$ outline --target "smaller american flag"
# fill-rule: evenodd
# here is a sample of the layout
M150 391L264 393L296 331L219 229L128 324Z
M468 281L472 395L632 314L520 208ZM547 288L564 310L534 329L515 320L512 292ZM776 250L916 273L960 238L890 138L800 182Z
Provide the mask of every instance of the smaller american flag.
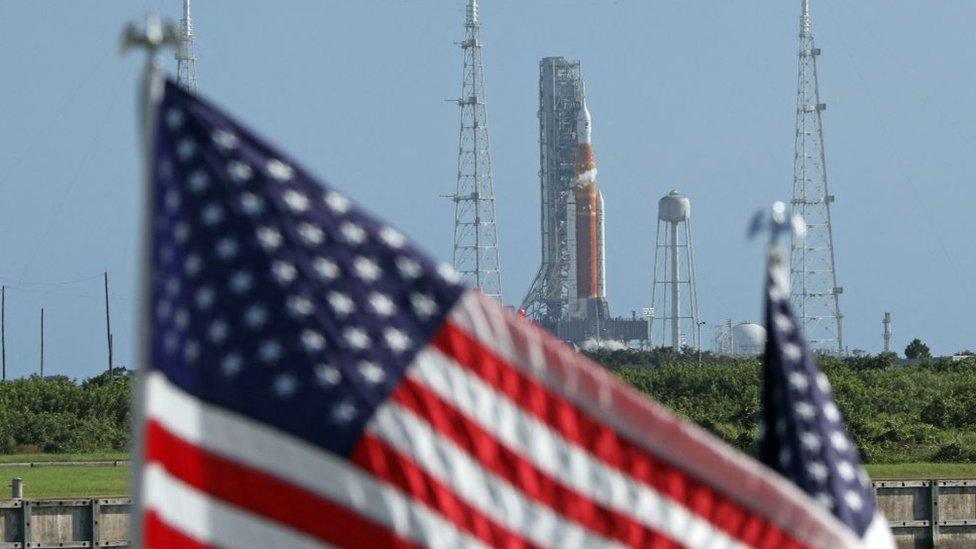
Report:
M779 475L663 409L568 347L474 289L461 286L454 270L431 261L395 230L366 213L212 105L168 82L160 104L154 161L149 355L142 398L137 528L146 547L495 546L518 547L859 547L859 543L842 524Z
M820 369L811 353L802 328L791 307L789 283L781 248L773 243L767 273L766 317L767 339L764 362L763 413L760 441L761 458L764 462L800 487L847 526L870 547L893 547L893 541L885 519L877 510L869 476L866 472L834 398L829 380Z

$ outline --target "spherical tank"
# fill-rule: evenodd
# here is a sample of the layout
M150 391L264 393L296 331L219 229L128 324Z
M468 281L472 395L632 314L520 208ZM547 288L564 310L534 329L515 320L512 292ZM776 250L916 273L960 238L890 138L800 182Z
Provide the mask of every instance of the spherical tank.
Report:
M753 323L741 323L733 327L733 331L734 353L738 355L755 355L763 352L766 340L766 331L763 326Z
M659 202L659 220L672 223L687 221L690 217L690 200L684 195L673 189L669 194L661 198Z

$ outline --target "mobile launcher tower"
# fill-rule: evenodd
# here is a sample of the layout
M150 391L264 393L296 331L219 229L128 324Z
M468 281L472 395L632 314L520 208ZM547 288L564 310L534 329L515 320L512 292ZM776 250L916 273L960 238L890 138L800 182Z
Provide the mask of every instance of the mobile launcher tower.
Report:
M562 339L579 343L590 340L645 341L648 336L648 324L643 320L610 317L606 296L605 240L604 227L605 214L603 196L596 182L596 164L593 149L591 121L579 61L569 61L561 57L549 57L540 61L540 157L542 260L540 268L522 304L527 315Z

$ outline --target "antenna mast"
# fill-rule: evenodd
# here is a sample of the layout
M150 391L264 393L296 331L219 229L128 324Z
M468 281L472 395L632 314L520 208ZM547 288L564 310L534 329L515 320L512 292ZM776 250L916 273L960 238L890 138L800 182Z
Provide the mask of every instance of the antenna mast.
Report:
M195 91L197 86L196 57L193 48L195 37L190 10L190 0L183 0L183 16L180 22L178 46L176 50L175 57L178 62L178 70L177 81L180 86L190 91Z
M501 300L501 272L498 254L498 242L494 203L492 167L484 89L484 71L480 38L480 21L477 0L468 0L466 10L466 38L459 44L463 51L464 65L461 97L456 101L461 111L457 181L456 192L451 197L455 205L453 256L453 266L465 280L481 289L488 296Z
M816 58L822 53L815 46L808 0L802 0L802 15L800 20L797 105L792 209L806 220L807 228L805 239L794 238L791 247L790 265L792 305L803 323L804 330L813 350L843 355L842 316L839 306L839 296L844 290L837 283L830 209L835 197L828 192L822 125L822 112L827 108L820 100Z

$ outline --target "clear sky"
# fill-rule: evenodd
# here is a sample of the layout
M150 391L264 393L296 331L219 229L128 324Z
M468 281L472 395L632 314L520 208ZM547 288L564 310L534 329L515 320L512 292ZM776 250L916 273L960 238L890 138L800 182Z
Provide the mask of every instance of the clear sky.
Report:
M538 59L558 55L582 59L607 214L608 290L612 312L623 315L649 304L656 199L674 187L691 196L701 310L709 323L760 319L762 247L743 236L751 213L791 194L799 1L481 0L505 301L520 302L538 266ZM882 312L893 312L896 349L919 336L941 354L976 347L973 330L976 215L974 172L976 144L976 48L972 43L976 4L968 0L813 0L812 11L818 45L830 189L838 197L832 212L846 336L850 348L880 351ZM134 96L140 59L119 55L118 38L124 23L151 10L178 18L181 0L17 1L0 1L0 47L4 84L0 89L0 277L7 286L8 375L17 378L37 370L40 308L46 308L46 372L80 377L94 374L106 365L100 272L110 271L117 364L133 364L139 215ZM452 204L441 197L455 186L458 115L456 106L443 101L460 93L463 0L312 0L268 1L196 0L194 4L200 90L302 160L314 171L408 233L439 258L450 260Z

